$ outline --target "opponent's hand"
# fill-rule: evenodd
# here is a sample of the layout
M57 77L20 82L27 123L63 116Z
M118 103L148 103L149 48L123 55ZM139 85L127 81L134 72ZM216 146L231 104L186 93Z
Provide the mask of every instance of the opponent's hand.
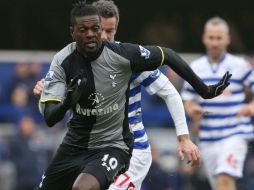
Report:
M254 106L253 104L254 102L251 102L251 103L243 105L237 113L237 116L240 117L242 116L249 117L254 115Z
M190 108L192 109L188 112L188 114L191 118L193 121L199 121L205 112L205 110L201 107L198 105L194 105Z
M200 153L198 148L190 139L188 135L181 135L179 136L178 137L178 154L181 160L184 160L186 155L187 160L188 158L187 164L191 164L192 167L196 166L200 166L201 162L201 160Z
M210 99L215 97L221 94L222 94L222 93L226 87L230 85L229 80L232 75L233 74L231 74L227 71L222 78L217 84L208 86L208 93L202 98L206 99Z
M39 82L38 80L33 90L34 96L38 98L40 98L44 85L44 83L45 79L41 79Z
M82 93L82 88L83 90L87 82L87 78L85 77L82 78L81 75L76 75L67 86L67 90L66 97L63 103L66 108L69 108L75 105L78 101Z

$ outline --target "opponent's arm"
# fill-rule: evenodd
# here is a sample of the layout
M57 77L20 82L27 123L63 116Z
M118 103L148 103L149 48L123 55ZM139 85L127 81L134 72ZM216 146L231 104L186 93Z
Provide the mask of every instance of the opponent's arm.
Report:
M169 111L172 116L176 128L176 132L177 136L187 134L189 134L188 128L186 120L184 108L181 97L175 88L169 80L164 86L164 87L157 91L156 94L162 98L165 102Z
M42 80L38 81L37 82L33 89L34 96L37 98L40 98L41 96L42 91L44 86L44 80L46 79L40 79Z
M193 143L189 137L189 133L185 115L184 107L182 101L182 100L179 94L171 83L172 82L168 81L165 86L155 93L159 96L164 99L165 102L169 111L172 116L176 128L176 132L178 141L178 153L181 160L184 160L186 154L187 160L188 158L188 163L191 163L191 166L199 166L201 161L200 158L200 153L197 146Z

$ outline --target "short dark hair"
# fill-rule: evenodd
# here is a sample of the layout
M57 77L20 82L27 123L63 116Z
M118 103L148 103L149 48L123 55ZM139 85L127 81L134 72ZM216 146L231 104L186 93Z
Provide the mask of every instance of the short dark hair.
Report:
M118 26L119 20L119 12L118 8L112 0L99 0L92 3L92 5L94 5L98 10L101 16L101 17L105 18L109 18L116 17L117 24Z
M211 18L205 23L204 30L205 31L208 25L222 25L224 26L227 33L231 32L230 31L228 23L222 18L218 16L216 16Z
M73 26L75 25L76 21L76 17L88 16L93 15L98 15L100 17L99 11L98 11L96 7L90 4L87 4L86 1L77 1L77 2L73 4L73 7L70 14L70 25Z

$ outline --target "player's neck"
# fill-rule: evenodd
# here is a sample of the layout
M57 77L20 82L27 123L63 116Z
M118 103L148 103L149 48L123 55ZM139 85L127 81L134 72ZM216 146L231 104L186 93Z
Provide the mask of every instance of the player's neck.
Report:
M213 64L218 64L224 59L226 52L224 52L219 55L210 55L212 54L208 55L210 54L207 55L210 63Z

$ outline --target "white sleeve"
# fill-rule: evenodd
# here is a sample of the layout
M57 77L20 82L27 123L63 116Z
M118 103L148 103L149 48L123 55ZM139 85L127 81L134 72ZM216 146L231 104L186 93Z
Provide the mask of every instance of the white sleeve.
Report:
M161 71L157 69L158 70L151 71L147 71L141 72L137 78L134 80L138 83L144 87L145 87L145 90L151 95L155 94L159 89L160 89L167 83L168 79Z
M183 101L189 101L196 100L200 97L199 96L197 93L190 84L185 81L183 85L182 91L181 92L181 96Z
M189 134L184 108L182 100L179 94L175 88L169 80L168 81L164 86L164 87L159 90L158 90L156 94L162 98L163 98L174 121L175 126L176 128L176 132L177 136L185 134Z

